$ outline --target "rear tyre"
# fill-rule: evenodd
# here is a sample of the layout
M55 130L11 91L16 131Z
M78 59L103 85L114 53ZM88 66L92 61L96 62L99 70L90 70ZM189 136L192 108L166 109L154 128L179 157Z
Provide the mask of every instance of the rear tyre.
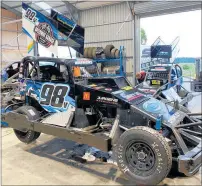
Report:
M112 46L114 45L107 45L104 50L104 51L106 58L111 58L111 50L116 47Z
M84 49L84 58L87 58L88 54L88 47Z
M115 54L116 50L119 50L115 48L114 47L111 51L111 58L115 58Z
M139 127L139 126L128 130L122 134L118 142L116 150L117 159L117 163L120 169L128 178L134 182L134 184L141 185L156 185L162 181L168 174L171 168L172 164L172 157L171 150L168 144L161 134L154 130L150 128L146 127Z
M96 59L96 52L97 48L95 47L93 47L92 52L92 58L95 59Z
M117 49L115 52L115 58L120 58L120 51Z
M40 136L40 132L32 131L33 130L22 129L20 130L14 129L14 132L18 139L23 142L28 144L34 141ZM38 112L34 107L28 106L23 106L16 110L17 113L26 115L30 121L36 120L40 117Z
M91 59L93 58L92 51L93 53L93 47L90 47L88 48L87 57Z

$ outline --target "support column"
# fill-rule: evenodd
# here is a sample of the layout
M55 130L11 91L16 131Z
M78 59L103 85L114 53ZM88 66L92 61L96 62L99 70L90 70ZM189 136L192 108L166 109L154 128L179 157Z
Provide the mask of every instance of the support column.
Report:
M34 56L38 56L38 43L34 41Z
M141 39L140 22L140 17L138 15L134 15L133 18L133 85L136 85L136 76L135 78L136 73L140 71L141 70L140 66L141 68L141 60L140 51Z

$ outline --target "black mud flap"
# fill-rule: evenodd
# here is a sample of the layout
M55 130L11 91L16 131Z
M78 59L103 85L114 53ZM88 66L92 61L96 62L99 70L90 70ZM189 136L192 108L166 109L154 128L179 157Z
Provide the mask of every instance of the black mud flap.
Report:
M183 173L187 176L191 176L192 175L198 171L202 164L202 145L200 142L197 147L196 147L190 151L189 151L184 155L179 156L178 159L178 168L179 172Z

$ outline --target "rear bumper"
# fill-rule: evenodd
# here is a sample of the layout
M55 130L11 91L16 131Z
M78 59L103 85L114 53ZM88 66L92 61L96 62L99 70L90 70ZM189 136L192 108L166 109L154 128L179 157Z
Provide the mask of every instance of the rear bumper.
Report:
M200 142L199 145L190 151L185 154L178 157L178 168L179 172L183 173L187 176L191 176L192 175L196 172L198 171L202 164L202 146Z

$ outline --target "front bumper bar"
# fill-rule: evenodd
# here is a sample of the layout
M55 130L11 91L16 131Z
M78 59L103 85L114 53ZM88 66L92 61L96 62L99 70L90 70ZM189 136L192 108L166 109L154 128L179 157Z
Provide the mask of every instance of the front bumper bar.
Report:
M183 173L187 176L191 176L192 175L198 171L202 164L202 146L201 141L195 148L190 151L189 151L184 155L179 156L178 159L178 168L179 172Z

